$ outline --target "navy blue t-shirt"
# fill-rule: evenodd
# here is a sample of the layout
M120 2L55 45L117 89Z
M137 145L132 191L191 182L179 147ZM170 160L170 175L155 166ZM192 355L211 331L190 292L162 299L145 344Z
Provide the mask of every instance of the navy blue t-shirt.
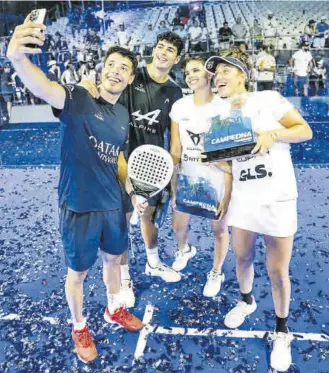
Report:
M59 195L59 206L66 204L67 208L79 213L93 211L104 211L122 208L122 196L118 181L118 160L119 152L125 150L127 143L129 116L127 111L120 103L111 104L101 98L95 100L83 87L64 85L66 93L65 104L63 110L53 109L54 114L61 120L61 167L58 191Z

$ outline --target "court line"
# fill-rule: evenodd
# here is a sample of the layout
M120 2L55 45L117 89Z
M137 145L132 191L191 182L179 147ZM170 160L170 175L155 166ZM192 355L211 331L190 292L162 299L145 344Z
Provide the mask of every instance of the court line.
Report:
M21 319L21 315L12 313L13 314L1 315L0 318L0 322L1 320L8 321L15 320L19 320ZM42 321L46 321L53 325L58 324L59 324L59 319L55 318L56 317L51 317L43 316L42 319Z
M154 306L147 304L145 310L143 320L143 324L144 322L145 326L140 332L135 351L134 356L133 365L135 360L140 358L144 354L144 350L146 346L148 335L152 332L153 328L149 325L152 319L153 314L154 310Z

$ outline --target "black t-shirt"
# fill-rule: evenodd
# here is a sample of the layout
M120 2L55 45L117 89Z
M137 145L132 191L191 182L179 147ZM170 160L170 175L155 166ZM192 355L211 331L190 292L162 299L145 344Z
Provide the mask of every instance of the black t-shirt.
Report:
M221 27L219 30L219 35L220 41L229 41L231 35L232 37L233 33L230 27L226 28L225 27Z
M140 145L149 144L165 147L165 133L170 130L170 120L169 115L173 103L182 97L182 92L180 87L170 78L164 83L156 83L149 75L145 66L137 71L134 81L122 94L119 101L128 109L130 115L129 132L128 157L134 149Z
M94 211L104 211L122 208L122 195L117 176L118 172L118 160L119 152L125 150L127 140L129 116L127 111L119 102L114 105L101 98L95 100L84 88L77 86L64 86L66 93L66 98L63 110L53 109L54 114L59 118L62 124L61 129L62 140L61 149L61 167L58 191L60 208L65 202L69 209L79 213Z

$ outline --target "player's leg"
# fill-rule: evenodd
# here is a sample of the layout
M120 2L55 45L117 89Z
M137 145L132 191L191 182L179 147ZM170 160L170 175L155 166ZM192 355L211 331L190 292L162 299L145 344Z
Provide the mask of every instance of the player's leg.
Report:
M256 237L256 233L243 229L235 227L232 227L232 246L235 254L236 262L236 270L242 299L225 317L224 324L230 328L237 328L242 324L247 316L256 310L257 306L254 297L252 296L252 292L254 276L254 266L255 248L254 248Z
M276 317L276 325L275 332L273 337L274 341L271 356L271 366L278 371L287 371L292 361L290 345L292 338L288 331L287 324L291 292L291 285L289 275L289 266L292 254L293 242L293 237L297 229L297 215L296 200L290 200L292 201L278 202L268 208L268 214L273 222L271 232L271 234L264 235L267 252L266 257L267 270L271 281L273 298Z
M178 245L178 249L175 254L175 259L173 263L172 268L177 271L181 271L187 266L188 260L195 256L196 252L196 248L188 244L188 231L189 223L192 215L186 213L180 212L173 209L172 214L172 219L173 231Z
M125 310L120 294L121 280L121 271L120 267L121 259L121 254L127 250L128 244L128 233L126 221L126 216L123 210L115 210L102 213L103 217L103 224L101 248L101 253L103 264L103 279L106 287L107 299L108 301L104 316L105 320L110 323L116 323L131 331L138 331L143 327L143 323L136 317Z
M180 281L181 275L173 269L161 262L159 256L158 252L157 241L158 231L154 224L153 219L154 213L156 208L152 200L148 202L151 204L146 208L144 213L141 217L141 231L145 246L147 256L147 260L145 272L148 275L160 277L167 282L175 282Z
M72 331L72 336L78 356L82 361L87 362L94 360L97 356L97 351L94 343L90 335L86 320L83 316L83 283L86 277L88 269L93 265L97 258L97 252L101 234L96 213L91 213L79 214L69 210L65 206L61 209L60 224L66 262L69 267L65 285L66 298L70 309L73 326Z
M212 270L208 273L207 277L207 281L203 291L203 295L209 297L213 297L217 295L220 291L221 285L225 278L222 268L224 262L227 254L229 242L229 236L227 222L227 218L225 217L219 221L217 220L212 220L211 223L214 234L215 241L214 250L214 261Z

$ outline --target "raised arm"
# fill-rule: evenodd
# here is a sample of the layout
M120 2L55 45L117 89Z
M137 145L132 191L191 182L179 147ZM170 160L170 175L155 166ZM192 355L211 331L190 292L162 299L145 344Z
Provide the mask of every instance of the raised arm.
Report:
M64 88L57 83L49 81L46 76L38 67L33 64L27 56L29 54L38 54L42 53L41 48L31 48L26 46L27 43L35 44L41 47L44 43L45 37L42 31L46 28L43 24L39 24L29 21L29 15L23 25L17 26L8 46L7 55L8 58L12 63L18 75L26 87L36 96L42 99L57 109L63 109L66 95Z

